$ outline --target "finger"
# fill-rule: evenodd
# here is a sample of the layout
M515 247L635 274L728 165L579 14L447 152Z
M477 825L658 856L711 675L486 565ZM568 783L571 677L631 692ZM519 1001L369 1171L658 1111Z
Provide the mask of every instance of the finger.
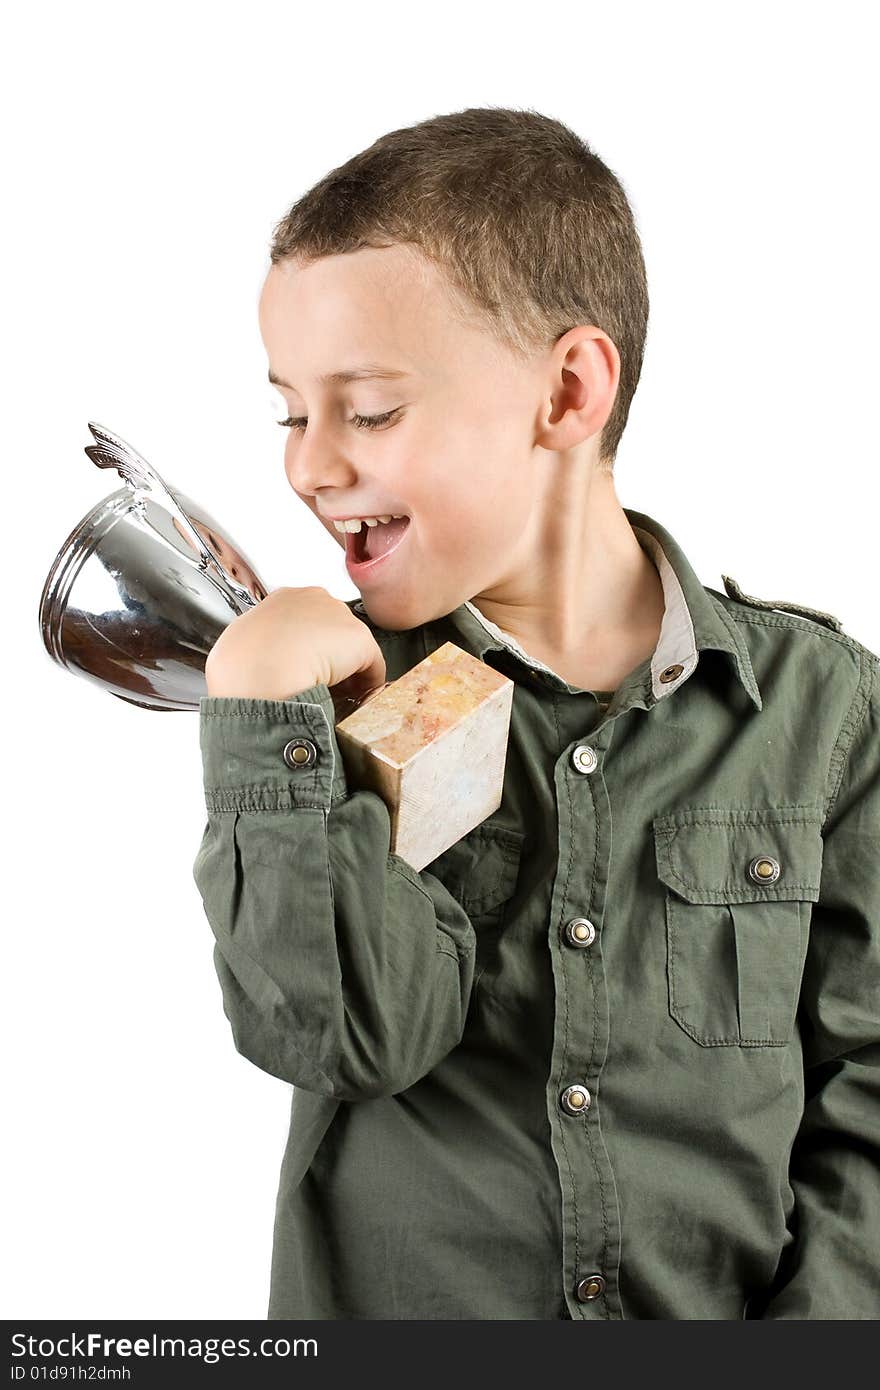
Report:
M334 687L341 695L358 703L364 699L366 695L386 682L386 663L381 651L377 644L371 641L358 668Z
M367 694L384 684L386 679L386 664L381 652L377 647L374 652L370 653L366 663L355 672L352 677L352 693L356 695L359 700L363 700Z

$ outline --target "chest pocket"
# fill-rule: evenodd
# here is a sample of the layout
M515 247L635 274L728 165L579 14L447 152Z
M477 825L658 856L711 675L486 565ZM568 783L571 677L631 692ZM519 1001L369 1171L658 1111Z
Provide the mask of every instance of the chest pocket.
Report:
M424 868L439 878L464 908L474 928L476 937L475 989L487 966L491 969L497 957L497 942L505 922L508 905L516 890L525 833L516 829L486 821L458 841Z
M657 873L664 886L669 1014L700 1045L777 1046L790 1042L796 1018L812 903L818 900L823 847L820 810L812 806L786 806L754 811L695 806L653 818Z

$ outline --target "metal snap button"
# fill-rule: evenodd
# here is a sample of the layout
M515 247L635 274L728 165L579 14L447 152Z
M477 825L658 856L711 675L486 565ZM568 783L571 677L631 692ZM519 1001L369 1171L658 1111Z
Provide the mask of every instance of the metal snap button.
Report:
M682 673L684 668L682 664L673 664L663 669L659 674L659 681L662 683L668 683L677 679Z
M605 1279L601 1274L595 1273L581 1279L576 1285L575 1294L578 1301L583 1302L592 1301L601 1295L605 1288Z
M569 945L582 948L589 947L594 941L596 937L596 929L593 923L586 918L576 917L567 922L564 929L564 936Z
M572 762L576 770L582 773L592 773L598 765L598 758L594 748L588 745L578 745L574 750L572 756Z
M780 877L781 869L779 861L768 855L759 855L752 859L748 867L749 874L753 881L763 884L775 882Z
M583 1086L579 1084L573 1084L566 1088L561 1095L560 1104L569 1114L578 1115L584 1113L589 1107L591 1103L591 1097L589 1091Z
M283 758L286 764L293 770L300 770L313 765L317 760L317 749L313 741L303 738L296 738L287 742L283 750Z

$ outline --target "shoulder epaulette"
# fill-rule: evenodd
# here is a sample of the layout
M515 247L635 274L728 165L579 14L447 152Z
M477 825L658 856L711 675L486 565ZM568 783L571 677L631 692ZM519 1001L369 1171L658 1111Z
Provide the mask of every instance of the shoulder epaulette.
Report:
M785 601L767 600L746 594L742 590L737 582L731 576L721 575L724 585L729 596L750 606L764 610L774 609L792 613L815 621L835 631L843 632L842 622L832 614L803 605Z

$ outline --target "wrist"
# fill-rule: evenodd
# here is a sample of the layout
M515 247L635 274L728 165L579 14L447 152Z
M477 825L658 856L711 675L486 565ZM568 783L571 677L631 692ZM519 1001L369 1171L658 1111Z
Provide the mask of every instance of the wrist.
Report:
M208 677L206 672L206 692L209 697L278 700L291 699L320 682L319 678L303 677L285 681L283 686L277 683L262 682L246 680L232 680L215 677Z
M206 693L210 697L279 700L291 698L319 682L321 677L309 672L285 674L282 681L278 676L268 673L225 669L219 662L212 663L209 655L205 668Z

